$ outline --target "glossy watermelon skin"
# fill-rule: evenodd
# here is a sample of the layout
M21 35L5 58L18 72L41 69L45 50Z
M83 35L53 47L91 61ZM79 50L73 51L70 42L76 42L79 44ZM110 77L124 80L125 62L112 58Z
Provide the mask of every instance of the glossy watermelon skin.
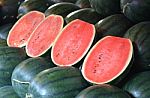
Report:
M11 80L12 84L13 87L16 92L21 98L25 98L26 93L28 92L28 88L31 81L37 74L44 70L54 66L55 65L50 65L48 61L48 60L45 59L41 57L36 57L38 58L29 58L23 61L16 66L12 74Z
M126 16L131 20L136 23L144 21L150 21L150 15L149 17L150 13L150 1L148 0L121 0L122 11L125 15Z
M89 85L83 78L79 70L79 69L72 67L55 67L53 68L52 68L45 70L41 72L35 77L31 83L30 88L29 86L28 97L26 98L74 98L78 93Z
M150 82L150 79L149 74L150 76L150 71L146 71L144 72L138 73L132 76L128 82L123 86L123 89L127 91L127 92L133 96L133 98L149 98L150 94L150 89L149 91L150 87L150 84L149 86Z
M3 86L5 87L1 87L0 90L0 98L20 98L16 93L13 88L12 86Z
M7 85L10 85L11 83L11 76L14 69L20 62L26 59L26 55L25 50L21 48L16 48L10 47L4 46L6 47L2 46L4 47L0 47L0 87Z
M97 13L94 9L90 8L82 8L84 9L80 9L70 13L70 14L67 15L65 19L66 23L68 23L76 19L79 19L87 22L93 24L97 23L97 22L103 18L100 14Z
M0 39L7 39L8 34L13 25L13 23L8 23L10 24L7 24L0 26Z
M64 18L70 13L76 10L80 9L78 6L72 3L64 2L60 2L62 3L57 3L51 6L45 11L45 15L48 16L52 14L59 15L60 15Z
M90 3L92 8L96 10L99 14L105 17L110 15L120 13L120 0L106 0L108 1L104 0L89 0Z
M147 65L150 64L150 59L149 61L150 55L150 44L149 46L150 40L150 32L149 30L150 26L150 22L142 22L140 23L139 23L133 26L126 32L124 37L128 38L133 42L134 48L134 64L135 68L133 70L141 71L148 70L150 69L150 66Z
M55 3L50 0L26 0L22 3L21 4L18 9L18 18L19 18L29 12L34 10L38 11L43 12L51 5Z
M113 14L115 15L111 15L101 20L97 23L95 24L96 32L96 36L95 38L97 41L103 37L108 36L112 36L123 37L125 33L125 32L134 24L122 14Z
M17 10L20 4L19 0L0 0L0 25L3 25L8 23L15 22L17 19Z
M117 87L107 84L103 84L101 85L97 85L91 86L81 91L75 98L131 98L126 92L122 90Z

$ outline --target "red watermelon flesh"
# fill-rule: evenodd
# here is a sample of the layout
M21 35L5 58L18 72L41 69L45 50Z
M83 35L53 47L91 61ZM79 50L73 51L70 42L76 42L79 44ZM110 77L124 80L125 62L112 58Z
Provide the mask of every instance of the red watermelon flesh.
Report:
M71 22L67 25L66 25L57 39L53 47L52 48L51 54L52 60L56 65L61 66L71 66L75 64L80 61L87 52L91 45L93 41L95 34L95 29L94 25L88 23L78 19L75 20Z
M129 39L117 37L111 36L107 36L100 40L95 44L87 55L84 61L82 68L82 73L85 79L90 82L96 84L100 84L107 83L113 80L119 76L125 70L129 64L130 60L131 61L133 50L132 43Z
M21 47L25 46L30 36L34 30L39 24L39 23L45 19L45 15L42 13L38 11L32 11L28 13L19 19L15 24L10 31L8 35L7 42L8 46L13 47Z
M63 22L63 17L58 15L51 15L49 16L42 22L40 24L35 30L31 36L26 46L26 51L28 56L32 57L36 57L40 56L46 52L53 44L53 43L55 40L57 36L60 32L62 30L64 21Z

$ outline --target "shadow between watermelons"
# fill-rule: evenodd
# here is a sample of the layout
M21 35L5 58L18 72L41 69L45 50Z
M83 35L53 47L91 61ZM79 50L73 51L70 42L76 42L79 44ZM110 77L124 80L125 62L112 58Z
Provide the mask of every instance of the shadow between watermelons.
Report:
M41 56L42 57L49 61L49 64L54 66L55 67L58 65L54 64L51 58L51 52L52 46L48 51Z
M9 32L13 25L13 23L10 23L0 26L0 39L5 39L6 40Z
M139 53L140 53L137 46L135 42L133 42L134 51L135 57L135 61L134 59L133 65L134 65L131 70L133 71L133 73L141 72L145 71L149 71L150 69L150 68L149 64L145 65L145 63L143 67L143 64L139 63L141 60L142 59Z

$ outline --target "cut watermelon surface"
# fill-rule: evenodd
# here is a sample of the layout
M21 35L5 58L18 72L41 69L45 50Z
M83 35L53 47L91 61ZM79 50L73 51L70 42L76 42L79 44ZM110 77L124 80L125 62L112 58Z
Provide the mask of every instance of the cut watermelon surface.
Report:
M21 47L25 46L30 36L35 29L39 24L39 23L45 19L45 15L42 13L38 11L32 11L26 14L17 21L10 31L8 35L7 42L8 46L13 47Z
M81 60L87 52L89 49L94 39L95 33L95 29L94 25L88 23L84 21L77 19L71 22L67 25L64 28L61 32L59 36L57 38L53 47L52 46L51 56L52 60L56 65L61 66L71 66L75 64Z
M132 57L133 49L132 43L129 39L117 37L112 36L109 36L105 37L100 40L95 44L87 55L84 61L82 68L82 73L85 79L90 82L96 84L100 84L107 83L115 79L121 74L123 73L128 66L130 62Z
M26 46L26 51L28 56L32 57L36 57L40 56L46 52L53 44L53 43L55 40L57 36L57 34L58 36L61 30L62 30L64 21L63 22L63 17L58 15L49 15L44 21L40 23L38 27L35 29L33 33L29 39L29 40Z

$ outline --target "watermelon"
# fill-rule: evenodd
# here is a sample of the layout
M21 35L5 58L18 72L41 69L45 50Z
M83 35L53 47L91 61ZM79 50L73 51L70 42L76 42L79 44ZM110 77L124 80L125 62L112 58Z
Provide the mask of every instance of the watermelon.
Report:
M146 71L138 73L134 75L130 78L130 79L123 87L124 90L129 91L127 92L133 96L133 98L149 98L150 96L150 84L149 86L150 82L150 71Z
M110 15L120 13L121 9L120 8L120 0L89 0L90 3L92 8L96 10L99 14L105 17Z
M7 39L8 34L13 25L14 24L11 23L7 24L0 26L0 39Z
M77 0L75 4L81 8L91 8L91 6L89 0Z
M47 8L53 4L55 3L51 0L24 0L26 1L22 2L18 9L18 18L19 18L31 11L35 11L36 10L37 11L44 12Z
M77 1L75 0L49 0L54 2L57 3L66 2L75 3Z
M19 0L0 0L0 25L7 24L8 23L15 22L17 19L17 14L18 8L20 4Z
M90 23L93 24L97 23L97 22L103 18L102 16L97 13L94 9L90 8L85 8L81 9L74 11L67 15L65 19L66 23L68 23L76 19L79 19Z
M16 66L12 74L11 80L12 84L13 87L16 92L21 98L25 98L27 91L28 93L28 88L31 81L38 73L42 71L51 67L53 67L53 65L50 65L48 60L45 59L40 57L36 57L38 58L29 58L23 61Z
M57 38L52 48L51 55L52 60L54 63L55 64L59 66L71 66L77 63L82 59L89 49L94 39L95 33L95 29L94 25L88 23L84 21L77 19L71 22L67 25L64 28L61 32L59 36Z
M8 36L7 40L8 46L13 47L21 47L25 46L29 38L33 31L37 26L38 24L39 26L39 23L45 19L45 15L42 13L37 11L33 11L29 13L23 16L23 17L18 20L12 28L9 33Z
M5 87L1 87L0 90L0 98L20 98L16 93L13 88L12 86L3 86Z
M32 57L36 57L40 56L46 52L53 44L53 43L55 40L57 36L60 32L63 27L63 22L64 24L63 17L59 15L51 15L47 17L35 30L31 36L26 46L26 51L28 56Z
M111 15L101 20L97 23L95 24L96 32L96 38L94 39L98 40L102 38L102 37L109 36L114 36L123 37L126 32L133 24L133 23L122 14L113 14L115 15Z
M43 71L38 74L32 81L29 87L28 93L26 97L27 98L73 98L82 90L86 88L89 84L83 79L82 75L79 70L79 69L72 67L55 67Z
M114 86L107 84L100 84L102 85L97 85L91 86L85 89L78 94L75 98L131 98L126 92L115 86Z
M134 56L135 54L134 62L134 66L135 66L133 70L140 71L150 70L150 65L149 67L150 62L149 57L150 59L150 44L149 46L150 40L150 32L149 30L150 26L150 22L141 22L133 26L126 32L124 37L127 38L128 38L133 42L134 48Z
M14 69L20 62L26 59L26 54L24 50L25 49L13 47L2 46L1 48L0 46L0 87L7 85L10 85L11 83L11 76Z
M79 7L72 3L64 2L60 2L62 3L58 3L54 4L48 8L45 12L45 15L48 16L52 14L59 15L60 15L64 18L70 13L76 10L81 9Z
M149 0L122 0L120 1L121 3L122 10L126 17L127 17L132 21L136 23L144 21L150 21L150 15L149 17L150 11L150 4Z
M116 79L126 70L129 65L130 62L132 58L133 50L132 42L128 39L119 37L111 36L106 36L97 42L88 53L83 63L82 68L81 70L83 75L85 79L91 83L96 84L102 84L111 82Z

